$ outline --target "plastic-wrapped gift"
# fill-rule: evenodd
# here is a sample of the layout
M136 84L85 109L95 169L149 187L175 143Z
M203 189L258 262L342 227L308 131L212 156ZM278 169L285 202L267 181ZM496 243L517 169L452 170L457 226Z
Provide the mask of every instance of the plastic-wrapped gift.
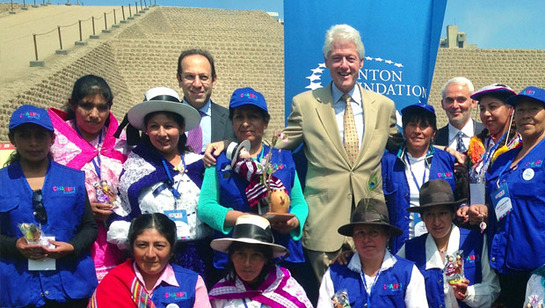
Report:
M445 258L447 261L444 271L447 280L449 284L454 285L461 283L465 279L464 272L464 267L463 250L458 250L450 255L446 255Z
M41 245L47 248L55 248L55 246L49 242L48 238L45 236L41 230L41 226L33 223L22 223L18 225L18 226L26 240L28 244L35 245Z

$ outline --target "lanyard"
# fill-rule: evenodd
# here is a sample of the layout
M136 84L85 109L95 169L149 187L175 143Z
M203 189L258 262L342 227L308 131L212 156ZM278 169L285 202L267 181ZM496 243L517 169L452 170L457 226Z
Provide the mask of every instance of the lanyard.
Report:
M98 150L97 156L93 157L92 162L99 179L101 179L101 167L100 152L102 141L102 129L98 136L99 138L98 143L96 147ZM76 123L74 123L74 128L75 130L79 135L83 137L81 133L78 128Z
M413 171L411 165L410 160L407 154L408 154L407 151L405 157L410 171L414 182L419 191L421 187L426 181L426 171L428 171L428 169L426 165L426 163L424 160L425 167L421 184L419 184Z
M381 273L381 271L379 270L373 281L373 283L371 286L369 293L367 297L367 306L365 307L370 308L371 306L370 299L377 281ZM362 271L360 274L361 278L364 288L366 291L367 293L367 288L365 276L364 272Z
M172 193L175 198L178 199L180 198L180 193L173 187L174 181L167 164L166 160L162 157L161 158L163 166L168 178L168 183L169 189ZM185 160L183 155L179 155L181 156L181 160L185 171L186 167Z
M504 138L508 138L507 137L505 132L504 134L498 141L498 142L493 145L487 152L483 160L483 165L482 163L483 169L487 167L486 166L488 162L504 139ZM492 139L491 136L488 140L487 144L487 148L488 148Z

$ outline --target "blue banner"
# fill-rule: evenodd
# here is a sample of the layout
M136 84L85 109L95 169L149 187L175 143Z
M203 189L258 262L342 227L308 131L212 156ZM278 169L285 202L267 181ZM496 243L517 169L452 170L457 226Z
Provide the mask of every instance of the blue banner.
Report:
M300 93L328 85L332 80L325 65L322 50L325 33L333 24L348 24L359 30L365 47L364 64L358 80L365 88L384 95L394 100L398 111L406 106L420 102L427 103L432 80L446 4L446 0L426 0L410 1L388 0L347 0L341 1L319 0L306 1L296 0L284 0L285 74L285 103L286 117L290 114L292 97Z

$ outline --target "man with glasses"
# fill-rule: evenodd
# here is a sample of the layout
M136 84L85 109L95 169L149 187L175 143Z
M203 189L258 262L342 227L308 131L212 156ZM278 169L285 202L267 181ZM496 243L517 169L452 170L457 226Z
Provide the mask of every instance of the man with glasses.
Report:
M188 104L198 110L201 115L201 125L187 133L188 139L187 144L197 153L203 152L207 145L212 142L235 138L231 122L228 117L229 113L227 109L217 104L212 102L210 98L217 79L213 57L208 51L199 49L183 50L178 59L177 72L177 79L180 87L183 91L183 103Z
M482 124L471 120L471 111L476 107L477 102L469 97L474 93L474 87L471 81L464 77L455 77L445 83L441 90L442 97L441 104L447 115L449 122L446 126L438 130L434 142L435 145L447 146L459 152L464 152L468 149L470 137L480 133L485 128Z

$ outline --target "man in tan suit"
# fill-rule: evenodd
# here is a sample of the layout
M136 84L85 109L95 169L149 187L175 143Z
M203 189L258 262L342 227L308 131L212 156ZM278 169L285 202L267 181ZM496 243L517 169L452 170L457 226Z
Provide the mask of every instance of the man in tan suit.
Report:
M289 140L276 146L294 150L303 142L308 165L304 195L309 207L309 214L304 228L303 243L317 278L320 282L329 264L341 251L342 245L353 246L349 238L341 236L336 230L341 226L349 223L352 211L360 200L365 197L384 199L382 190L381 161L385 148L391 149L399 147L402 141L401 135L396 127L395 106L393 101L382 95L366 90L356 82L360 71L363 66L364 48L359 32L349 25L335 25L326 32L323 54L333 82L324 88L302 93L293 98L291 114L288 119L288 125L284 130ZM209 165L215 163L215 157L224 149L223 144L217 143L208 146L205 155L205 164ZM347 100L351 103L348 109Z
M350 244L347 238L340 235L337 230L340 226L349 223L351 213L358 201L365 197L373 197L383 199L381 169L381 159L386 147L391 148L398 147L402 139L396 126L395 105L393 101L382 95L366 90L356 82L361 68L363 67L364 47L358 31L347 25L335 25L327 31L323 51L326 65L334 82L323 88L302 93L293 98L291 113L288 118L288 125L284 130L289 140L280 146L293 150L303 142L308 165L304 195L309 207L309 214L304 229L303 242L316 275L320 281L329 264L341 251L343 244ZM355 130L359 152L350 155L346 148L348 142L348 132ZM347 105L345 93L349 95L350 105L353 116L354 126L348 129L344 122Z

